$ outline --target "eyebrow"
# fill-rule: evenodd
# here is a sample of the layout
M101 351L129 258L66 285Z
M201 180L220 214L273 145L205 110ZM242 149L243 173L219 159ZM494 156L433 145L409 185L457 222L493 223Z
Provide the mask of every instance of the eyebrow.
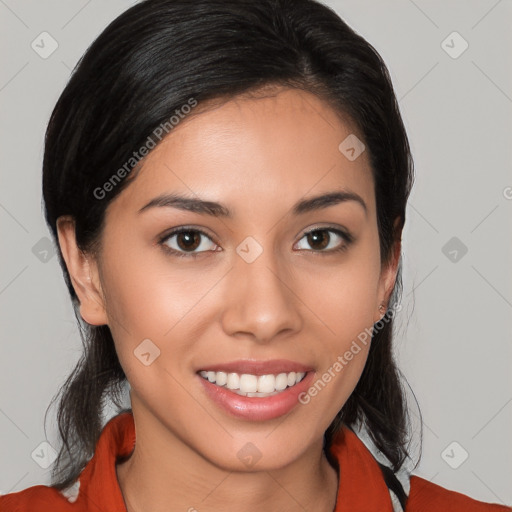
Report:
M232 212L224 205L220 203L194 198L182 196L174 193L162 194L156 197L149 202L137 212L141 213L155 207L170 207L205 215L226 218L233 218ZM304 199L296 203L292 208L293 215L300 215L309 212L322 209L342 203L346 202L353 201L362 206L366 215L367 211L367 207L362 197L355 193L343 190L323 194Z

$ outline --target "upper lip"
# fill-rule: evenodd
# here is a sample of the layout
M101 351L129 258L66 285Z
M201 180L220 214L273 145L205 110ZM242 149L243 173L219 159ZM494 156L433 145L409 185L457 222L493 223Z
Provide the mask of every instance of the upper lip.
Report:
M281 359L265 360L250 360L246 359L222 363L213 363L196 370L199 371L209 371L244 374L260 375L273 374L296 372L307 372L314 369L310 366L306 365L290 360Z

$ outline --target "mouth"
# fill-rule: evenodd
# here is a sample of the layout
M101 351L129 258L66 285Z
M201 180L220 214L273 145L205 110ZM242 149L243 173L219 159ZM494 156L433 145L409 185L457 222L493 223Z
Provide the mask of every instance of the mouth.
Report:
M264 361L243 360L224 364L213 364L208 367L200 368L196 373L206 395L215 405L225 412L240 419L252 421L262 421L271 420L289 413L300 403L299 398L311 385L316 373L312 367L303 365L289 360L276 360Z
M234 372L229 373L222 371L204 370L199 372L202 378L219 387L227 389L241 396L262 398L277 395L285 390L294 386L303 380L307 372L284 372L276 374L268 374L258 375L245 373L241 374Z

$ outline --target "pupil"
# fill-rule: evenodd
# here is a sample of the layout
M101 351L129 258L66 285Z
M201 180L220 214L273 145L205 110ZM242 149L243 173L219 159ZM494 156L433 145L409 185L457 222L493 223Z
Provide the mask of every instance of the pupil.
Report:
M178 245L183 249L193 249L197 248L199 238L198 233L193 232L183 232L178 234ZM180 243L184 241L184 244Z
M316 247L316 248L321 249L326 248L329 242L329 236L327 235L325 230L322 231L318 230L320 231L315 231L309 234L308 237L308 243L312 246L314 247L315 243L318 243L318 241L324 241L322 242L320 247Z

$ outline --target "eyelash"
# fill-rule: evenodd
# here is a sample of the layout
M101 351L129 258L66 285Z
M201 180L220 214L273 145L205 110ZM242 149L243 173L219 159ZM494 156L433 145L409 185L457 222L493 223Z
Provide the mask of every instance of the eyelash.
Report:
M173 230L159 239L158 244L161 245L164 250L172 255L179 257L189 257L194 259L206 252L217 252L215 251L188 252L177 251L171 248L165 243L173 236L184 232L188 233L192 232L197 233L206 237L215 243L208 234L200 229L196 228L181 227ZM324 231L331 232L341 237L344 241L341 246L335 249L325 250L309 250L316 255L325 256L340 253L346 251L350 245L354 242L354 237L349 233L336 228L331 228L325 227L323 228L315 228L304 233L303 234L300 240L309 234Z

